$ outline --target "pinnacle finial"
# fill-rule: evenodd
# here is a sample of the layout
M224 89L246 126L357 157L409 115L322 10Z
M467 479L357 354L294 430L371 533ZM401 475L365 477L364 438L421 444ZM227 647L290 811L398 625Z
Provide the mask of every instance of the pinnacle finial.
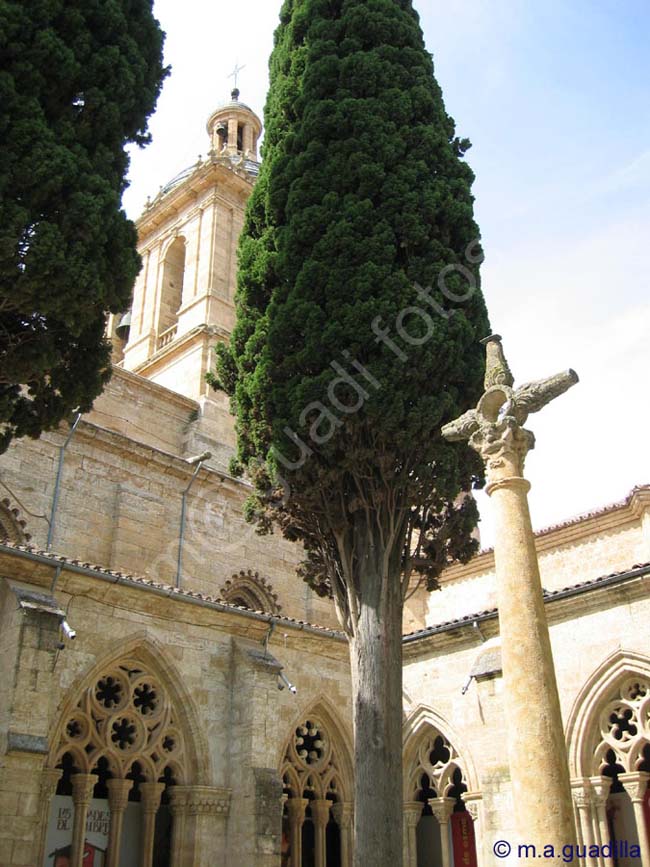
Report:
M493 334L481 340L481 343L486 346L486 369L484 385L486 390L496 385L504 385L510 387L514 385L514 380L504 354L501 335Z

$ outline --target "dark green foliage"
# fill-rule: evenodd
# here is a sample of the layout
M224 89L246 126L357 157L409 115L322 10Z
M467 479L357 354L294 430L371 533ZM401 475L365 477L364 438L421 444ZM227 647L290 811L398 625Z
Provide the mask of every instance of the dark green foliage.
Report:
M147 118L153 110L167 70L162 65L163 35L153 15L151 0L0 0L0 379L0 451L4 451L13 437L35 436L55 426L76 407L87 411L109 377L110 348L103 336L106 311L117 312L128 307L132 285L140 267L135 228L120 208L128 164L125 143L147 143Z
M262 173L250 200L240 247L237 324L229 347L219 347L216 384L231 394L237 419L239 451L236 469L248 471L258 490L247 511L263 531L279 524L285 535L306 545L304 576L320 593L334 593L350 634L365 595L364 576L371 556L382 563L383 578L406 585L413 570L423 575L430 589L449 558L468 559L477 547L469 535L477 517L473 501L454 507L458 494L480 480L480 464L467 448L443 442L439 428L471 406L480 394L485 361L478 340L490 332L479 284L480 235L473 218L472 173L462 157L470 143L456 139L410 0L286 0L271 60L271 85L265 112L266 136ZM332 362L346 370L349 382L336 385L337 408L327 390L341 373ZM409 342L398 335L397 322L414 338ZM375 332L388 329L392 346Z

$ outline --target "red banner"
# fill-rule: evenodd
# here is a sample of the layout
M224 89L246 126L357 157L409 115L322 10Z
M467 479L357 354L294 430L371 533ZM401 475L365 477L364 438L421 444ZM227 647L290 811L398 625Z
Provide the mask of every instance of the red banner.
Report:
M473 820L467 811L452 813L450 819L451 823L454 867L477 867L477 863L475 839Z

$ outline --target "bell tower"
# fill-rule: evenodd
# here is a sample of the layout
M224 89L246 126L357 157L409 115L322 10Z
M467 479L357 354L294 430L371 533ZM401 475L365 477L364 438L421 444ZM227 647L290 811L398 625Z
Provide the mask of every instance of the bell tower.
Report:
M257 145L262 127L260 120L250 108L243 103L239 102L240 91L235 87L231 93L231 101L215 110L209 118L207 124L207 131L211 142L212 150L219 154L242 155L246 159L257 161Z
M239 90L233 89L230 101L216 109L207 120L209 147L207 155L172 178L147 205L136 222L142 267L134 287L131 310L110 318L108 329L114 346L114 363L200 403L206 426L211 419L212 435L205 441L212 450L217 450L216 442L234 445L233 426L225 396L215 393L204 380L213 363L215 343L228 340L235 321L236 252L246 204L260 169L256 150L263 125L252 109L239 100Z

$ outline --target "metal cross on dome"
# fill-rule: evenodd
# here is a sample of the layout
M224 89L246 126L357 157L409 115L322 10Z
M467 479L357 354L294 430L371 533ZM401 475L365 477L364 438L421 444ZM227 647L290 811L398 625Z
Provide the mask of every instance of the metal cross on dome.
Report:
M237 89L238 85L238 79L239 73L247 66L245 65L240 66L237 61L233 71L227 78L234 78L234 88Z

